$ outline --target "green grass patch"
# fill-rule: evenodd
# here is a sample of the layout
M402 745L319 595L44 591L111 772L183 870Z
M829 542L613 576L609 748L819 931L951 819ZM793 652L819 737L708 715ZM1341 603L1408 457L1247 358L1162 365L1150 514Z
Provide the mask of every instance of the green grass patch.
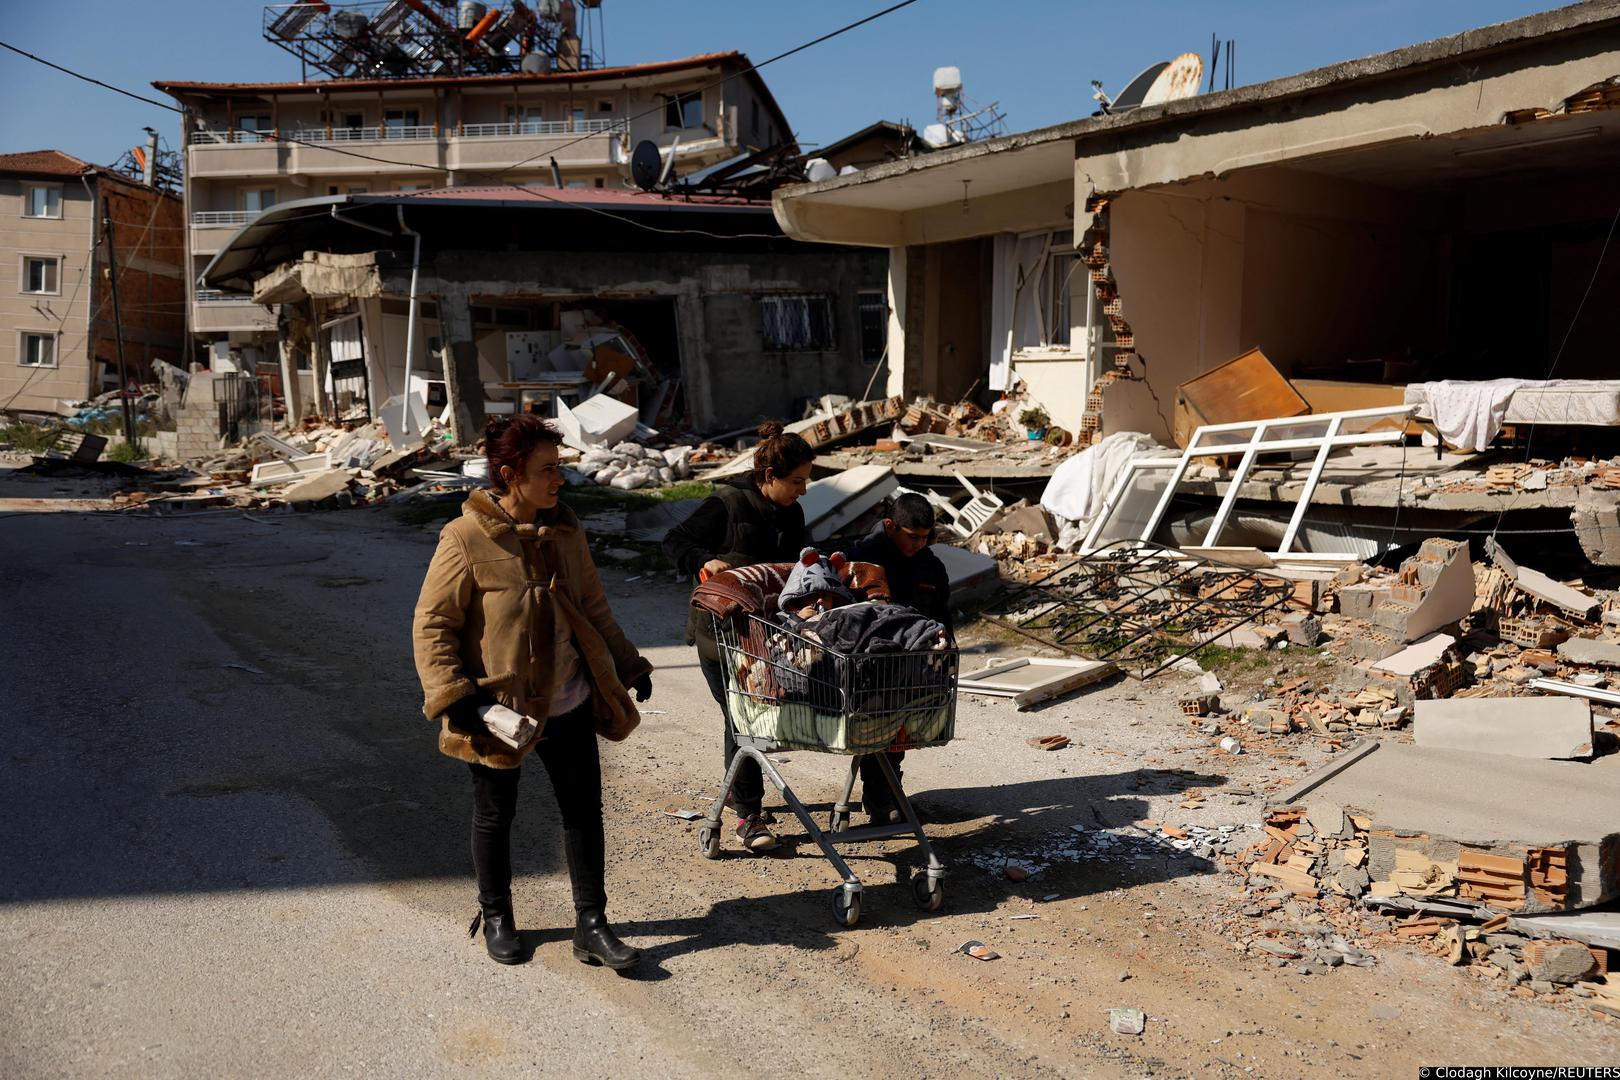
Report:
M625 491L609 487L579 486L565 489L561 501L581 517L612 511L632 511L646 509L665 503L689 499L706 497L714 489L707 481L689 481L660 489ZM451 500L407 505L394 512L397 519L404 525L421 526L451 519L460 515L464 497ZM659 569L651 566L645 569Z
M106 457L111 461L127 463L144 460L150 456L144 444L131 444L127 442L120 442L107 452Z
M59 429L53 425L41 425L20 421L0 425L0 444L7 444L19 451L30 453L42 453L51 443Z

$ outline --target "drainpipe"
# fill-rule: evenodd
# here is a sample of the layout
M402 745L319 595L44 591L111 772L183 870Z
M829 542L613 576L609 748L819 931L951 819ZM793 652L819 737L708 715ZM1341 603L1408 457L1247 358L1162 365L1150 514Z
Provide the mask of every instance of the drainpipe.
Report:
M401 410L400 437L402 441L408 429L409 401L411 394L411 374L418 315L418 278L421 249L421 234L407 227L403 213L403 206L396 204L399 228L402 233L413 237L413 254L410 283L404 380Z

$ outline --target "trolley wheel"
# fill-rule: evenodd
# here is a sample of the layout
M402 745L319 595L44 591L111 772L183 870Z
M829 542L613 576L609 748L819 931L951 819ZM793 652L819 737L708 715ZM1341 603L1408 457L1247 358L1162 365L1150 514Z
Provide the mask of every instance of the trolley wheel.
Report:
M834 890L832 898L835 918L840 925L846 928L854 927L858 923L860 912L860 893L848 890L841 886Z
M931 912L939 910L943 903L944 889L942 879L931 878L925 873L919 873L912 878L911 884L914 900L920 909Z
M834 833L842 833L848 830L851 815L848 811L840 812L835 810L830 813L829 830Z
M698 833L700 852L704 858L713 860L719 858L721 845L719 831L708 826L702 826Z

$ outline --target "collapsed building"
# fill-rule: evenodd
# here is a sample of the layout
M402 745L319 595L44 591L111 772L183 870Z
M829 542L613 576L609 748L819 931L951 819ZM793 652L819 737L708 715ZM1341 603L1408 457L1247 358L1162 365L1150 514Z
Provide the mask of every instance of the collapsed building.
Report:
M462 442L476 438L486 411L540 410L547 415L590 398L611 374L619 394L651 426L705 430L751 425L761 417L797 414L799 402L833 392L856 395L871 381L884 347L883 265L879 253L797 242L782 236L766 204L733 198L665 195L609 189L536 189L508 186L321 197L277 205L237 232L202 272L202 283L279 312L280 362L289 387L308 369L311 400L288 403L291 416L311 411L355 420L381 416L388 401L414 394L436 416L448 405L451 428Z
M1620 4L1594 1L1266 83L1110 113L874 166L860 173L778 190L773 206L791 237L888 251L889 393L949 401L1018 383L1083 444L1128 431L1183 444L1198 424L1409 405L1420 419L1434 411L1422 387L1431 380L1581 380L1520 387L1505 408L1504 424L1539 425L1537 448L1607 449L1620 418L1620 392L1607 347L1620 316L1612 305L1585 303L1620 286L1620 263L1600 258L1616 210L1606 180L1620 154ZM1458 456L1382 446L1331 463L1311 481L1317 506L1359 507L1366 519L1406 506L1413 537L1514 511L1548 510L1571 524L1588 558L1620 565L1620 509L1608 484L1453 483ZM1223 405L1255 396L1277 411L1213 414L1181 399L1181 387L1256 348L1291 396L1283 409L1267 380L1231 378L1215 395ZM1295 501L1304 473L1284 470L1238 478L1247 509ZM1226 494L1219 477L1188 484L1187 493Z

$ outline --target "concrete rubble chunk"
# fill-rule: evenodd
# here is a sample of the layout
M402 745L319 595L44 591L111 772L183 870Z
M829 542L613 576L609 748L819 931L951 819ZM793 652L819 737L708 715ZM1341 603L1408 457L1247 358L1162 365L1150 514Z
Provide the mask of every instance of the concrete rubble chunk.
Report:
M1369 862L1375 881L1387 878L1382 863L1394 837L1419 837L1425 858L1454 866L1461 855L1476 863L1513 860L1520 863L1545 848L1561 851L1567 861L1567 879L1558 890L1522 888L1523 912L1577 910L1620 897L1620 788L1609 771L1577 762L1543 760L1441 748L1384 743L1335 774L1311 781L1311 800L1335 803L1370 820L1373 848ZM1401 847L1416 847L1418 842L1401 840Z
M1437 632L1426 635L1404 649L1372 664L1374 670L1383 671L1402 676L1412 676L1439 662L1444 658L1446 651L1456 644L1456 638L1451 635Z
M1569 638L1557 646L1557 653L1560 659L1572 664L1610 668L1620 668L1620 645L1603 639L1581 638Z
M347 489L350 483L357 474L357 470L347 470L337 469L313 476L290 487L281 496L289 505L313 505L335 496Z
M1555 696L1506 698L1462 698L1419 700L1414 704L1416 742L1418 746L1478 751L1492 754L1545 759L1571 759L1591 756L1593 744L1593 720L1590 703L1584 698Z

